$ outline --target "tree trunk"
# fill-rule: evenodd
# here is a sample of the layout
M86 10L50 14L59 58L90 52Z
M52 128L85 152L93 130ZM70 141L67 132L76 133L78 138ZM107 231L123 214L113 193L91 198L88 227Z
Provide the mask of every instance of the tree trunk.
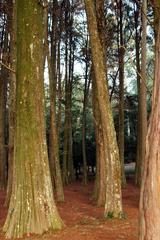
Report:
M63 160L63 183L66 184L74 180L74 169L73 165L72 146L72 113L71 109L72 105L72 88L73 74L74 54L72 51L72 25L69 25L73 23L72 15L70 13L70 3L66 0L66 4L65 11L66 9L65 16L65 28L66 32L65 47L65 113L64 134L64 139Z
M5 83L6 79L4 77L5 75L1 73L2 75L0 77L0 188L4 188L5 186L5 94Z
M9 92L9 132L8 151L8 175L7 190L7 194L5 202L6 207L7 206L9 206L9 203L11 195L12 190L13 174L13 167L14 147L14 142L15 126L15 122L16 102L16 73L14 72L10 72ZM11 35L10 43L10 47L11 51L10 55L11 67L14 71L16 68L16 12L15 3L11 0L10 1L11 6L10 27L10 37Z
M140 201L140 231L139 240L155 240L159 239L160 235L160 227L159 229L160 221L160 162L160 147L159 149L160 143L160 107L159 109L160 103L160 2L157 0L153 1L155 7L158 12L158 27L156 30L156 44L155 71L154 86L153 90L152 103L152 109L150 119L149 127L146 142L146 153L145 157L144 168L142 178L141 192Z
M84 89L83 106L82 124L82 145L83 163L83 184L86 185L87 183L87 164L86 147L86 113L87 103L89 91L90 83L90 79L88 80L89 62L88 53L89 55L88 48L88 34L87 36L85 50L86 51L85 58L85 78Z
M136 56L136 62L137 80L137 87L138 103L140 103L140 76L141 78L140 71L140 37L141 33L142 32L138 31L139 21L140 12L140 8L138 3L135 3L134 17L135 23L135 38ZM138 104L138 115L137 132L137 144L136 161L135 179L135 184L138 185L140 185L140 181L139 183L140 177L139 179L140 174L140 170L141 168L139 159L140 145L140 121L140 104Z
M125 187L126 183L125 173L124 168L124 58L125 54L123 30L123 9L122 0L120 0L119 5L119 41L120 45L119 48L119 132L118 137L119 145L119 149L121 164L121 172L122 182L122 186Z
M50 86L50 129L49 144L49 148L50 166L52 179L52 183L55 184L56 193L57 195L57 199L59 202L63 202L64 200L63 186L61 172L59 155L58 132L57 134L56 125L56 121L55 102L55 95L53 94L56 94L54 90L53 89L53 78L51 66L50 61L51 63L49 56L48 57L49 74Z
M95 80L94 72L92 70L92 100L94 121L95 129L96 150L96 174L95 189L94 196L97 202L98 207L99 206L103 206L105 205L106 195L106 171L105 152L105 148L103 138L102 124L101 123L100 113L97 96L97 88Z
M137 183L139 185L141 184L141 180L143 165L144 160L145 156L145 146L147 130L147 112L146 93L146 33L147 21L146 17L147 7L147 0L143 0L142 11L142 39L141 46L142 50L141 59L141 75L139 89L139 133L138 131L139 137L138 135L139 142L138 161Z
M56 190L57 198L58 201L63 202L64 200L63 186L62 181L60 164L59 153L58 135L56 123L56 92L57 78L56 65L57 45L57 38L56 34L57 30L57 22L56 17L54 13L55 10L56 12L57 3L58 2L54 1L53 6L52 26L51 47L51 59L48 53L48 57L49 74L50 88L50 130L49 147L50 167L51 171L52 181L55 186Z
M106 171L105 154L104 156L105 151L105 147L106 147L104 143L103 138L102 124L100 114L99 105L97 95L97 85L95 79L95 75L94 70L92 74L93 82L92 86L93 88L93 111L95 122L95 127L96 147L96 171L95 192L95 196L97 201L97 205L100 206L104 206L105 204L106 196L105 189L106 191L106 186L105 182L107 172ZM105 26L104 5L104 0L97 0L95 1L96 9L97 22L98 32L99 36L102 47L103 52L103 56L104 66L106 66L106 38L104 28L105 30ZM105 69L105 73L107 71L106 67Z
M109 93L108 88L106 84L106 74L104 60L103 50L100 39L97 26L96 15L94 6L94 2L91 0L85 0L86 11L89 30L90 35L91 47L93 66L94 66L95 80L97 87L97 96L102 126L103 138L102 140L104 145L107 146L105 150L106 172L107 170L106 179L106 194L105 213L105 217L122 217L122 207L121 184L121 175L119 154L113 120L111 107L109 99Z
M61 105L62 99L62 88L61 84L62 86L61 81L61 65L60 56L61 58L60 51L60 45L61 41L60 38L59 38L57 54L58 55L57 58L57 70L58 86L58 105L57 120L57 127L58 139L60 139L60 135L62 122L62 103Z
M17 79L16 106L16 118L15 141L14 155L13 174L13 180L12 193L7 218L3 229L6 233L7 238L14 238L21 237L25 234L29 235L33 233L37 234L41 234L51 229L60 229L62 226L62 222L57 211L54 201L52 190L51 180L48 161L45 132L44 113L44 96L43 73L43 41L44 37L43 12L43 7L39 1L39 3L33 0L17 0L16 4L17 10L17 64L16 75Z
M69 143L68 148L69 146L68 152L69 154L68 163L69 181L72 182L75 180L74 166L73 161L73 148L72 125L72 91L74 68L74 48L73 31L73 11L71 7L70 8L70 19L69 24L70 22L69 29L69 70L68 87L69 92L68 97L68 112L69 130L68 128L69 134Z
M1 67L0 82L0 187L4 188L5 186L6 188L7 177L6 168L7 170L6 155L6 151L5 147L6 143L6 120L7 120L6 116L7 110L6 111L7 92L7 87L9 75L8 69L6 69L6 67L2 65ZM8 23L9 25L8 18L6 19L6 23L4 26L4 37L2 34L3 39L2 56L2 63L5 63L3 64L8 65L8 52L9 46L8 41L9 43L8 34Z

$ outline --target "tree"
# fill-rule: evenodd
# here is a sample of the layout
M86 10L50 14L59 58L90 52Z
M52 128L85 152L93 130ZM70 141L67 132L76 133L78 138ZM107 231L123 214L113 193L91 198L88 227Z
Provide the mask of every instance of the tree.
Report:
M123 5L122 0L120 0L118 6L119 4L118 10L119 8L119 15L118 34L118 46L119 64L119 132L118 137L119 149L121 164L122 185L123 187L126 185L126 181L124 169L124 63L125 51L124 42L123 23Z
M95 82L97 90L97 96L102 127L103 134L102 139L103 144L107 147L104 150L106 165L106 172L107 170L106 179L106 192L105 213L105 217L122 217L122 210L121 187L121 178L120 163L119 154L113 120L111 107L109 99L109 95L108 88L106 84L106 73L105 69L103 49L102 47L97 25L96 15L94 2L91 0L85 0L85 4L87 17L88 26L90 35L91 49L93 65L94 68Z
M144 168L142 178L142 182L140 200L140 231L139 240L157 240L160 236L160 230L159 226L160 216L160 189L159 191L160 183L160 147L159 149L160 141L160 131L159 133L160 125L160 107L159 109L160 103L160 68L160 2L157 0L152 1L155 11L155 31L156 35L155 62L155 70L154 85L152 99L152 108L147 136L146 145L146 152L145 157Z
M9 206L9 203L11 195L12 190L13 172L13 167L14 147L14 141L15 125L15 121L16 101L16 75L15 71L16 67L16 14L15 3L11 0L9 1L10 7L10 12L9 16L10 24L10 63L12 70L11 72L10 70L9 90L9 118L8 122L9 128L8 150L8 173L7 190L7 194L5 202L5 206Z
M72 139L72 88L73 78L74 58L73 37L73 15L72 8L69 1L65 0L65 113L64 134L64 138L63 159L63 183L66 184L73 181L75 177L74 174L73 158Z
M57 211L53 197L50 173L49 168L45 135L44 112L44 100L43 77L43 64L44 60L43 53L44 26L43 21L43 7L40 2L32 0L16 1L17 17L17 55L16 78L17 83L16 98L16 119L15 140L14 153L13 176L13 180L12 193L6 221L3 229L6 233L6 237L11 238L21 237L25 234L29 235L30 233L41 234L50 229L60 229L62 226L62 222Z
M105 148L106 148L105 144L102 140L103 138L103 134L102 125L99 106L97 94L97 86L95 77L94 68L92 70L92 86L93 106L93 111L95 122L95 128L96 148L96 171L95 192L95 198L96 196L98 206L103 206L105 205L106 197L106 177L107 171L106 173L105 152ZM95 3L96 9L95 7L97 23L97 28L101 44L102 44L104 67L105 65L106 66L106 47L105 28L106 28L104 12L104 1L98 1L96 0ZM106 67L105 66L105 72L107 71Z
M7 92L7 88L9 73L8 75L8 70L6 67L8 64L8 56L9 45L8 47L9 41L9 36L8 31L9 23L8 19L7 14L4 14L4 19L2 22L3 30L1 34L1 58L2 64L0 67L0 188L2 187L3 189L6 185L6 151L5 147L6 129L6 110Z
M147 21L146 17L147 7L147 0L143 0L142 5L142 32L141 51L142 51L141 56L141 63L140 76L141 76L139 80L140 80L138 85L139 87L138 92L139 96L138 101L139 99L139 112L138 110L139 115L138 120L139 118L138 135L138 146L137 155L137 172L136 181L137 185L140 185L141 183L141 179L143 164L145 156L145 145L147 130L147 111L146 92L146 35Z
M99 206L103 206L105 205L106 197L106 170L105 151L105 146L103 141L102 140L103 136L102 125L100 116L100 112L98 103L97 92L97 87L96 87L94 71L92 69L92 100L93 110L95 134L96 146L96 174L95 189L94 196L97 202L98 207Z
M58 20L56 15L58 10L57 1L53 1L52 12L52 22L51 43L51 58L49 53L48 54L49 77L50 87L50 127L49 150L50 166L53 185L54 183L55 185L57 196L57 200L61 202L65 201L64 200L64 197L62 180L60 164L59 153L58 134L57 130L56 117L56 95L57 75L56 69L57 41L57 22ZM48 51L49 52L49 48Z
M86 51L85 58L85 77L84 90L83 105L82 122L82 145L83 163L83 182L85 186L87 183L87 164L86 147L86 114L88 98L89 91L90 85L90 77L87 75L89 75L89 67L90 63L89 58L88 38L88 34L86 40L85 53ZM88 76L89 77L89 81L88 78Z
M134 6L134 14L135 32L135 40L136 58L136 66L137 78L137 82L138 100L138 117L137 134L137 147L136 166L135 177L135 181L136 185L140 185L138 183L140 181L141 169L139 158L140 144L140 129L139 131L140 125L140 92L139 94L140 86L140 81L141 77L140 72L140 48L141 28L140 30L138 29L140 22L139 18L140 14L140 7L138 3L136 2Z

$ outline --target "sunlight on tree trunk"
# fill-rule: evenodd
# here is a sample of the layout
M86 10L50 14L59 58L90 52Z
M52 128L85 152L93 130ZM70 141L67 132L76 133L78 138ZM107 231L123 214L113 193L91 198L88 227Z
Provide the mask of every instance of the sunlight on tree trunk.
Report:
M93 111L95 128L95 132L96 148L96 176L94 198L96 199L98 207L99 206L103 206L105 205L106 195L106 171L105 152L105 147L107 147L108 146L104 146L103 135L102 126L100 117L100 113L97 96L97 90L94 73L92 70L92 96L93 100L92 101L93 107Z
M94 66L95 80L97 87L97 96L102 126L103 136L104 145L108 147L105 148L106 170L107 171L106 178L106 194L105 213L105 217L115 217L122 218L122 206L121 185L121 172L120 165L119 152L116 140L116 135L114 127L112 112L110 103L109 99L109 95L108 88L106 82L106 74L104 62L103 48L102 48L97 26L96 16L95 11L94 2L91 0L85 0L87 19L90 36L92 57L93 64Z

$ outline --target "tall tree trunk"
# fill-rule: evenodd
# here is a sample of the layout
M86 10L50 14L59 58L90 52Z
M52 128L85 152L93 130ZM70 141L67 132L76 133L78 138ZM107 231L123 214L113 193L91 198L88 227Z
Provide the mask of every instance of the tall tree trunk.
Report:
M71 109L72 105L72 91L73 73L74 57L74 53L72 49L72 24L73 22L72 15L70 12L70 4L68 0L66 0L65 5L66 3L65 12L65 28L66 32L65 47L65 113L64 134L64 139L63 160L63 183L66 184L74 180L74 169L73 165L72 146L72 113Z
M118 137L119 145L119 149L121 164L121 172L122 182L122 186L125 187L126 183L125 173L124 168L124 62L125 50L124 45L123 20L123 7L122 0L120 0L119 3L119 44L120 42L119 51L119 132Z
M74 48L73 31L72 32L73 24L73 13L71 9L70 8L71 13L70 14L70 19L69 24L70 22L69 29L69 69L68 88L69 92L68 99L68 112L69 130L68 128L69 134L69 143L68 148L69 146L68 152L69 154L68 163L69 181L71 182L75 180L74 166L73 161L73 148L72 125L72 92L74 72Z
M106 195L106 169L105 152L105 148L103 138L102 124L101 122L100 113L97 95L97 88L95 80L95 78L93 70L92 71L92 100L94 120L95 130L96 150L96 173L95 190L94 195L98 206L103 206L105 205Z
M6 116L7 110L6 111L7 92L7 88L9 73L5 66L2 65L1 67L0 82L0 187L4 188L5 186L6 188L6 175L7 177L6 170L7 166L6 161L6 151L5 147L6 143L5 139L6 137L6 120L7 120ZM6 23L4 27L4 36L2 51L2 63L6 65L8 65L8 53L9 45L8 47L9 42L8 35L8 17L6 20Z
M61 41L59 37L58 45L57 56L57 70L58 86L58 105L57 120L57 130L59 140L60 138L60 133L62 122L62 118L61 120L62 116L61 116L62 114L62 103L61 105L62 99L62 90L61 77L62 79L61 74L61 67L60 67L61 65L60 56L61 58L60 53L60 45Z
M88 53L89 55L88 48L88 36L87 36L85 49L86 53L85 58L85 78L84 89L83 106L82 124L82 145L83 163L83 184L86 185L87 183L87 164L86 147L86 113L87 103L89 91L90 83L90 79L88 80L89 62Z
M95 79L95 75L94 70L92 74L93 82L92 86L93 88L93 111L95 122L95 127L96 147L96 165L97 165L96 169L97 169L96 173L95 190L96 194L95 196L97 200L97 205L99 206L103 206L105 205L106 195L105 190L106 192L106 182L105 184L107 171L106 170L106 166L104 152L105 154L105 147L106 147L103 140L103 136L102 125L99 106L97 95L97 85ZM106 26L105 22L104 9L104 0L96 0L95 2L98 32L103 52L103 59L105 68L105 72L107 72L106 65L106 39L105 32L104 30Z
M13 174L13 180L12 193L7 218L3 229L6 233L7 238L14 238L21 237L25 234L29 235L33 233L40 234L51 229L60 229L62 226L62 222L57 211L53 196L51 180L48 161L45 132L44 111L44 95L43 72L43 64L44 60L43 55L43 41L44 37L43 12L43 7L40 2L37 2L33 0L17 0L16 4L17 10L17 62L16 75L17 79L16 104L16 118L15 141L14 155Z
M135 3L134 17L135 23L135 38L136 56L136 62L137 80L137 86L138 104L138 116L137 133L137 144L136 161L135 179L135 184L138 185L139 185L139 178L140 174L139 172L141 168L140 165L139 157L140 147L140 112L140 77L141 77L140 74L140 37L141 33L138 29L139 23L140 12L140 8L138 3Z
M142 38L141 47L142 51L141 58L141 76L139 88L139 113L139 133L138 140L139 138L138 164L137 181L137 185L139 185L140 187L141 181L142 171L145 154L145 146L147 130L147 113L146 94L146 35L147 21L146 17L147 7L147 0L143 0L142 11Z
M68 79L68 45L68 4L65 9L65 31L66 29L65 36L65 116L64 131L64 135L63 152L63 176L63 184L68 184L68 165L67 167L68 159L68 137L69 139L68 132L68 127L69 129L68 120L68 111L67 107L68 103L67 104L68 98ZM65 2L67 5L67 0Z
M1 71L2 76L1 74L0 79L0 188L4 188L5 184L5 94L5 83L6 79L4 77L4 73L3 75Z
M58 16L59 20L59 23L58 28L59 26L57 45L57 69L56 67L57 75L58 92L58 102L57 119L57 130L59 141L60 139L61 128L62 122L62 91L62 85L61 62L61 42L62 26L62 16L63 10L61 5L60 10L60 12ZM59 142L60 144L60 141Z
M55 184L56 192L58 201L63 202L64 200L63 186L61 172L60 164L59 153L58 135L56 128L57 128L56 121L55 102L55 92L53 89L53 78L51 66L50 62L52 61L50 59L48 55L49 76L50 84L50 129L49 148L50 165L52 180L53 184Z
M116 138L111 107L109 99L109 93L108 88L106 82L106 74L104 60L103 50L100 39L98 31L94 3L92 0L85 0L86 11L87 15L87 20L89 29L91 45L92 59L94 67L95 80L97 87L97 96L102 126L103 138L103 142L106 147L105 150L106 169L107 173L106 182L106 194L105 213L105 217L122 217L122 207L121 184L121 175L119 153Z
M141 192L140 199L140 229L139 240L155 240L159 239L160 235L160 230L159 226L160 222L160 147L159 149L160 143L160 84L160 3L158 0L154 0L153 3L158 14L159 15L155 15L155 19L157 16L158 24L156 29L156 47L155 52L156 50L155 65L155 73L153 93L152 100L152 109L150 119L149 127L146 142L146 153L145 157L144 168L142 178Z
M5 202L6 207L7 206L9 206L9 203L11 195L12 190L13 174L13 167L14 147L14 142L15 126L15 122L16 102L16 73L12 71L10 73L9 92L9 132L8 151L8 175L7 190L7 194ZM11 11L10 22L10 37L11 35L10 42L10 47L11 51L10 55L11 67L15 72L16 66L16 11L15 4L13 0L10 0Z
M61 202L65 201L64 200L63 186L62 181L60 164L59 153L58 135L56 123L56 92L57 78L56 65L57 45L57 24L56 15L54 14L54 10L56 13L57 5L57 1L53 2L52 22L52 26L51 47L51 60L48 53L48 57L49 72L50 90L50 131L49 146L49 150L50 164L51 174L53 182L55 185L57 196L57 200Z

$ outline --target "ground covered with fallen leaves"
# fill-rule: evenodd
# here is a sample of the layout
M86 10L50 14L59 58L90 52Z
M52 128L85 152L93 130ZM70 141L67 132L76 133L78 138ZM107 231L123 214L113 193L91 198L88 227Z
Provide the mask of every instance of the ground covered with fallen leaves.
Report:
M112 220L114 219L105 220L103 217L104 208L98 207L96 205L92 198L93 188L94 187L93 182L89 182L88 186L84 186L79 182L75 183L66 187L65 188L65 202L57 204L59 212L64 222L65 226L61 231L57 231L53 233L46 233L42 236L31 236L28 238L24 238L22 239L37 240L41 239L50 240L138 240L138 215L139 193L139 189L135 187L132 179L128 179L127 187L123 191L123 205L124 211L126 215L126 219L120 220ZM7 210L4 206L5 195L5 191L0 190L0 195L0 240L5 240L4 236L2 232L2 227L4 223L7 212Z

